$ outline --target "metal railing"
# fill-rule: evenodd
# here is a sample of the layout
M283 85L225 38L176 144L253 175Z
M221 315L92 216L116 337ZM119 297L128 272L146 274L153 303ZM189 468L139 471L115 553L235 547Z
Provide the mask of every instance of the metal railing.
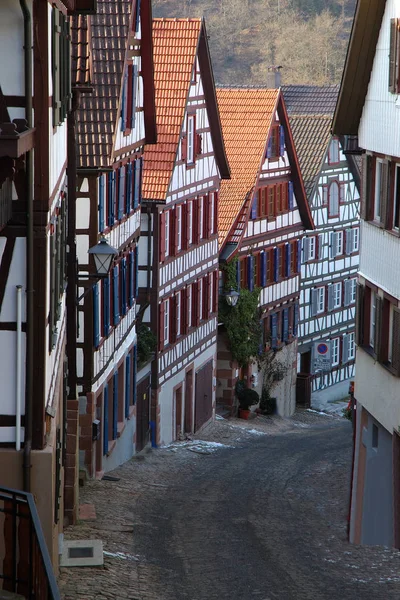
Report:
M60 594L58 589L49 554L32 494L11 489L0 487L0 587L5 590L16 593L27 599L38 600L60 600Z
M12 184L10 179L6 179L3 184L0 188L0 231L8 222L12 216Z

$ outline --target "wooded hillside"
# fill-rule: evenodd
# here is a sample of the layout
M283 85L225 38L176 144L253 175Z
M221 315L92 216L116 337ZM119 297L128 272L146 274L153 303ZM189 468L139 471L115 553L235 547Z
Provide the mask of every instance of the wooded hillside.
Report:
M153 0L154 17L172 17L205 16L216 81L222 84L247 84L266 85L268 68L273 65L282 65L282 82L288 84L331 84L340 82L356 1L355 0Z

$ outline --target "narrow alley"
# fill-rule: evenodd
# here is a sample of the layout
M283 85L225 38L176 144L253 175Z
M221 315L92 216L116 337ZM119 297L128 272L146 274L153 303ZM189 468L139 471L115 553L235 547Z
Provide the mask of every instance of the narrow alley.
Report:
M180 443L151 452L129 462L111 474L119 481L90 481L82 491L82 502L95 504L96 519L66 530L66 538L103 539L105 554L104 568L62 569L60 588L65 600L119 599L142 600L276 600L357 600L370 600L400 598L400 553L382 548L349 546L346 535L351 454L351 430L348 421L305 411L291 420L262 420L239 426L240 421L217 421L202 432L202 440Z

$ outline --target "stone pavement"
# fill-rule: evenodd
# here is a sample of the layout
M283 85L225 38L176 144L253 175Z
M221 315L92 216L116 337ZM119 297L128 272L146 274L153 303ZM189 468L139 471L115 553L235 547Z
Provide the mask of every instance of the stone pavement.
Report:
M348 422L333 416L302 410L292 419L258 417L250 421L218 420L208 426L192 441L181 442L136 457L112 473L119 481L90 481L81 491L81 504L94 504L97 520L81 522L65 531L66 539L102 539L104 547L104 568L62 569L59 580L63 600L250 600L254 598L258 600L371 600L400 598L399 553L381 548L357 548L346 543L347 488L351 454L351 429Z

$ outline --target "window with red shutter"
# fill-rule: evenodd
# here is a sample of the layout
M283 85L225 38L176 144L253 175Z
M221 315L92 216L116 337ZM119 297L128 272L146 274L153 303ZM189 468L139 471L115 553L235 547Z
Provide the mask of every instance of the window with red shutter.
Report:
M159 306L159 349L161 352L164 348L165 343L164 342L164 332L165 310L165 304L166 303L162 302Z
M193 202L192 200L188 200L187 205L186 227L186 232L188 244L189 247L193 242Z
M187 144L186 161L187 165L193 165L195 161L195 153L196 149L195 146L196 142L195 135L195 115L187 115Z
M193 303L192 302L192 285L188 285L186 288L185 293L185 332L187 333L192 326Z
M203 295L202 302L203 308L202 313L202 317L205 321L208 317L210 312L210 278L208 273L202 280L203 282Z
M127 125L127 130L131 130L132 112L132 89L133 65L129 63L127 71L128 75L127 80L127 119L126 117Z
M160 225L159 248L159 252L160 262L164 261L166 256L165 252L166 244L166 237L165 239L166 231L166 212L164 211L160 213Z
M187 135L185 134L182 139L181 146L181 159L186 162L187 160Z
M204 307L203 303L204 291L204 283L203 278L200 278L197 283L197 305L198 319L199 323L203 320L204 316Z
M205 222L205 216L204 212L205 201L205 197L201 196L198 199L198 231L199 241L204 238Z
M201 155L202 153L202 134L198 133L197 132L195 137L196 141L196 157Z
M176 341L177 335L177 299L176 294L169 299L170 316L169 321L169 340L172 344Z
M275 192L276 186L270 185L272 186L268 186L267 190L268 202L268 210L267 214L269 218L273 218L274 217L276 213L275 208Z
M199 243L200 239L200 224L199 219L200 215L200 211L199 206L200 208L200 198L198 197L194 199L193 204L193 209L192 232L193 242L196 246Z
M219 194L220 193L216 192L214 194L214 227L213 232L216 233L218 232L218 216L219 198Z
M206 211L206 234L205 236L208 240L213 232L213 193L209 193L205 198L205 203L207 208Z
M218 306L219 286L219 270L215 270L213 274L213 280L214 290L213 301L212 312L217 313L218 311Z

